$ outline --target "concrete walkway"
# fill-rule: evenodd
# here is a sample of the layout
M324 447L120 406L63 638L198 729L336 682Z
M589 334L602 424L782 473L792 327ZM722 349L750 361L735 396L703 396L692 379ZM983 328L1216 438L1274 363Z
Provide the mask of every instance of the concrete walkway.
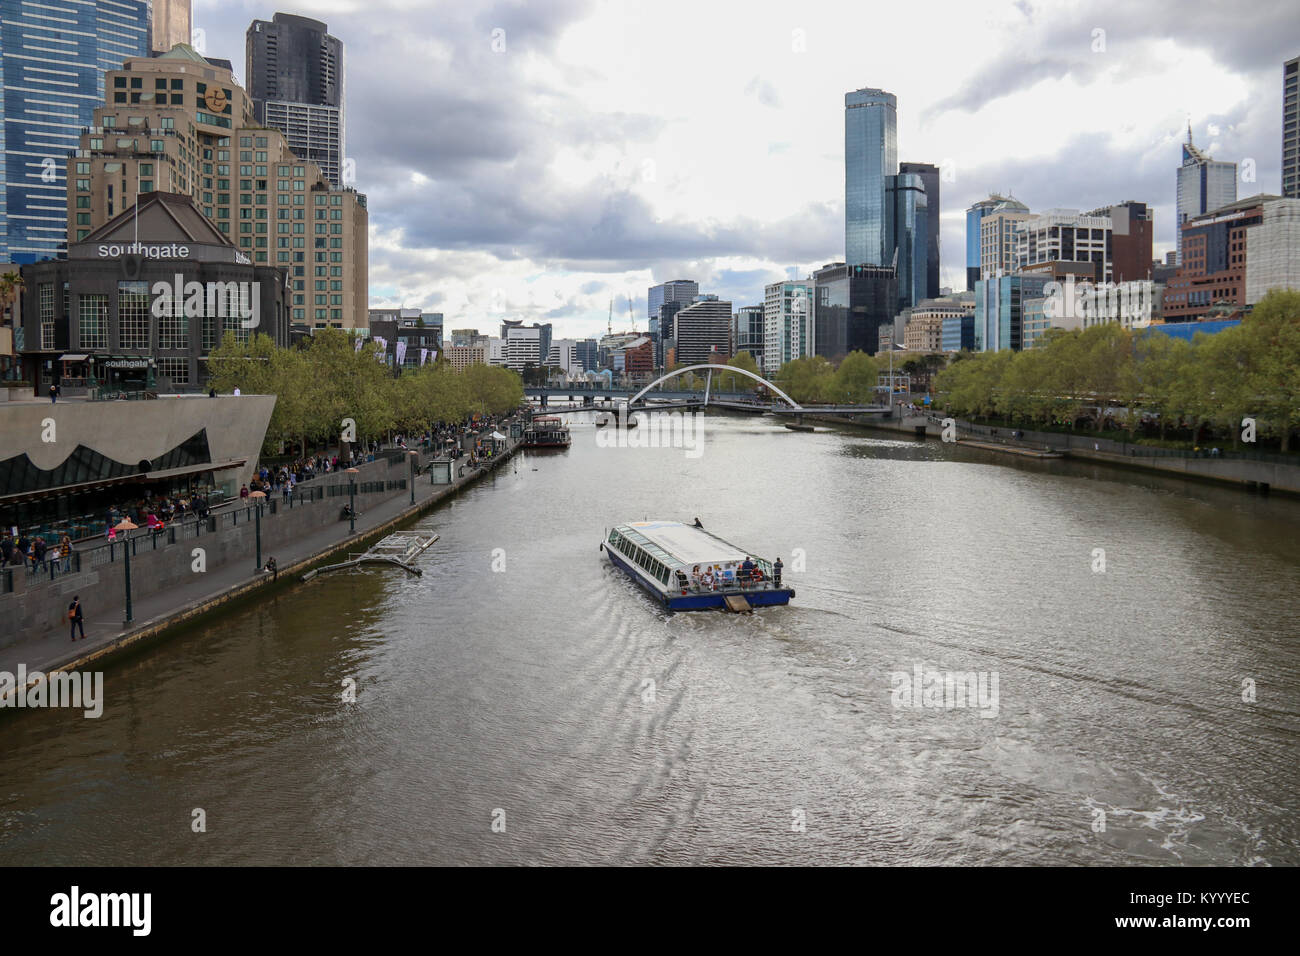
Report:
M253 574L250 561L229 562L194 577L194 582L133 601L133 623L125 625L125 585L111 607L83 606L86 638L71 641L68 627L33 635L0 650L0 670L15 674L20 663L29 671L47 673L61 669L83 669L131 646L157 637L165 630L273 583L270 573ZM415 480L416 505L410 505L410 489L403 489L387 500L372 504L358 515L355 534L349 534L348 521L340 521L273 549L264 549L263 562L274 556L278 565L277 577L296 580L312 565L340 552L364 550L361 542L384 535L507 462L520 444L513 440L507 443L507 450L481 469L465 468L466 474L449 485L431 485L427 472ZM455 471L468 460L458 460ZM116 567L109 574L122 574Z

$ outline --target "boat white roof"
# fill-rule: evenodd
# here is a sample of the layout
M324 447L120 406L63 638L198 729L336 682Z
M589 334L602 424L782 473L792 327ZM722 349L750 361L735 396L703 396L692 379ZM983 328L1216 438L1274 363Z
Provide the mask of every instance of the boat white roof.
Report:
M648 541L687 566L698 564L719 564L744 561L747 554L701 529L675 521L644 521L627 524L626 528L641 535Z

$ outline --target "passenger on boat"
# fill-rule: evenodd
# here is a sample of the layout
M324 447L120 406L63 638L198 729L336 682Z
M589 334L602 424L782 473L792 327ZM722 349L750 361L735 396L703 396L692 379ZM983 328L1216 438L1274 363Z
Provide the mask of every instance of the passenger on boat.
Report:
M778 556L773 566L773 574L774 584L778 589L781 585L781 581L783 565L779 556Z
M740 567L740 582L742 587L752 582L753 574L755 567L752 557L747 555Z
M691 575L691 584L696 589L700 589L701 583L700 565L695 565L692 570Z
M706 568L701 578L701 583L704 589L712 591L716 589L715 579L712 570L706 567Z

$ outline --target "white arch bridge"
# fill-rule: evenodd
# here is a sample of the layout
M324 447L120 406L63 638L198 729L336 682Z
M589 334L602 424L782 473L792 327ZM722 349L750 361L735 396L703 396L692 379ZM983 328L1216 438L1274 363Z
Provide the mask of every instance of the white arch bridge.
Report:
M537 398L544 409L550 398L582 398L605 397L630 410L651 409L717 407L750 412L800 416L807 414L832 415L885 414L891 413L888 387L879 387L877 405L802 405L770 381L757 374L741 368L708 364L697 364L676 369L656 379L632 394L632 389L606 385L532 386L524 388L528 398ZM719 399L713 395L713 375L735 374L746 377L762 385L780 400L769 402L739 399L733 392L729 398ZM672 394L655 393L659 386L673 379L697 372L704 372L705 386L702 393L666 390ZM630 393L630 397L624 402L621 397Z

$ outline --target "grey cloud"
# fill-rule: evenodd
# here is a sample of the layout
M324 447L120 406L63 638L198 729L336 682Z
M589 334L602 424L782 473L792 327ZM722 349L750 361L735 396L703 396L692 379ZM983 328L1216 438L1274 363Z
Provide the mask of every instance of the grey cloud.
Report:
M1180 3L1175 10L1159 5L1133 3L1128 0L1104 0L1080 8L1042 11L1036 17L1018 3L1026 21L1023 32L1010 32L1003 49L958 91L922 112L925 121L951 110L975 112L992 101L1032 87L1043 80L1071 75L1086 80L1120 62L1127 74L1149 72L1145 52L1153 43L1171 40L1181 49L1203 51L1230 70L1247 75L1276 74L1280 84L1280 64L1298 52L1295 30L1269 29L1268 24L1296 24L1295 0L1262 0L1246 8L1210 0ZM1105 53L1093 53L1093 30L1105 30ZM1250 22L1262 27L1250 30L1244 16L1248 8Z

